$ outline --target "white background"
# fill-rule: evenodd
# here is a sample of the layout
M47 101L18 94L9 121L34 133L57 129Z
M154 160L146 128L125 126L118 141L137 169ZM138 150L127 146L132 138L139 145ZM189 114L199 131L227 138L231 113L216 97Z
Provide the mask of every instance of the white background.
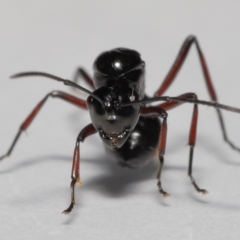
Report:
M224 144L215 110L204 106L199 107L198 135L194 160L193 174L200 186L208 190L210 194L203 196L195 192L187 176L188 157L189 151L187 144L192 110L192 106L187 104L169 112L169 128L164 170L162 176L163 187L171 194L171 198L163 199L157 191L155 176L157 164L156 160L147 167L137 170L122 169L108 160L102 143L97 135L86 140L81 146L81 176L83 188L77 188L77 203L72 213L68 216L59 214L70 204L69 188L72 156L76 138L80 130L90 122L88 113L57 99L49 99L26 133L22 135L11 157L1 162L0 171L0 239L7 239L149 239L239 239L240 235L240 155ZM92 64L97 55L103 51L117 47L125 47L135 49L141 53L147 67L146 92L150 95L157 89L173 62L185 38L191 33L197 36L208 63L218 97L219 102L239 107L240 79L239 65L240 59L240 1L125 1L9 1L0 0L0 151L3 155L10 146L20 124L38 102L51 90L59 89L75 94L79 94L69 88L51 80L40 78L30 78L9 80L10 75L21 71L36 70L48 72L70 80L77 66L84 66L92 75ZM195 48L193 46L178 77L166 94L173 96L190 91L197 93L200 99L209 100ZM233 141L240 145L240 115L223 111L228 134Z

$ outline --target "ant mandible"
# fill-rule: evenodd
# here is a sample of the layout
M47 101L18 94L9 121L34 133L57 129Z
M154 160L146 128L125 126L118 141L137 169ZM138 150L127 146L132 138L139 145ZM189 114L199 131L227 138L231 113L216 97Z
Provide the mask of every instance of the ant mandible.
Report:
M83 69L79 68L76 73L74 82L47 73L39 72L26 72L15 74L10 78L16 78L28 76L42 76L62 82L66 85L76 88L89 94L87 101L81 99L60 91L52 91L43 98L32 111L22 124L7 153L0 158L1 160L10 155L22 132L26 130L49 97L60 98L81 108L89 110L92 123L83 128L77 138L73 158L71 177L71 202L69 207L63 211L64 215L70 213L74 206L75 202L75 184L81 184L79 169L80 159L79 148L81 143L89 136L98 132L102 140L105 144L107 152L111 157L115 158L120 165L132 168L140 167L146 164L156 154L158 154L159 162L159 166L157 172L157 183L159 192L164 196L169 196L169 194L163 190L160 178L164 160L167 132L167 110L177 107L183 103L193 103L193 113L192 117L188 143L190 148L188 175L196 191L205 194L208 192L204 189L199 188L192 175L192 170L193 154L196 140L196 136L198 113L198 104L211 106L216 109L220 123L224 139L233 149L240 151L228 138L226 132L220 108L230 111L240 113L240 109L217 103L217 97L208 70L205 59L195 36L190 36L186 38L174 63L164 80L152 98L146 97L144 85L145 65L137 51L123 48L117 48L110 51L104 52L98 56L93 65L94 71L93 81ZM161 96L169 87L178 73L193 43L196 45L197 50L209 94L211 98L212 102L206 101L198 100L196 94L192 93L185 93L176 97ZM92 92L82 87L76 83L78 76L82 76L85 81L94 91ZM164 103L150 107L149 103L156 102L163 101ZM163 119L161 123L159 117Z

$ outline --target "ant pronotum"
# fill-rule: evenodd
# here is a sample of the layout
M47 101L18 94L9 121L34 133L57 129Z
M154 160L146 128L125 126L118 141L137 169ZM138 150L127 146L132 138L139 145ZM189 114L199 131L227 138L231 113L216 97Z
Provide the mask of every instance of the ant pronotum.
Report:
M36 72L25 72L13 75L12 78L16 78L28 76L41 76L56 80L90 94L86 101L81 99L60 91L52 91L43 98L32 111L22 124L8 152L0 158L0 160L10 155L22 132L27 129L41 108L49 97L60 98L81 108L89 110L92 122L81 130L77 138L73 156L71 190L71 201L70 206L62 213L69 214L73 208L75 203L75 184L81 184L79 171L80 159L79 152L80 142L82 142L89 136L98 132L106 147L108 154L115 158L120 165L132 168L140 167L146 164L156 152L159 157L159 165L157 173L157 183L159 192L164 196L170 195L163 190L160 177L163 166L167 133L167 110L174 108L184 103L193 103L193 112L188 143L190 147L188 174L195 189L199 192L205 194L207 191L198 187L192 175L192 169L193 153L196 140L196 136L198 113L198 104L212 106L216 109L225 141L234 149L240 150L228 139L220 109L224 109L230 111L240 113L240 109L217 103L217 99L205 60L196 37L190 35L184 42L176 59L165 79L155 93L153 98L150 98L145 95L144 83L145 65L138 52L123 48L119 48L104 52L98 56L94 63L94 74L93 81L83 69L78 69L74 82L57 77L48 73ZM196 94L192 93L185 93L175 97L162 96L174 80L186 57L190 48L194 43L196 46L204 76L212 102L198 100ZM92 92L78 85L76 82L78 75L81 75L86 82L94 91ZM149 103L156 102L163 101L164 103L150 107ZM163 119L161 123L159 117Z

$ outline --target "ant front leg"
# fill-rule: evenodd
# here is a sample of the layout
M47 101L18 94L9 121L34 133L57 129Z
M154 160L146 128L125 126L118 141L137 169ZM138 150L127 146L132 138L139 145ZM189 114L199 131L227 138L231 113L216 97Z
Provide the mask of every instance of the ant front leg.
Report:
M158 146L159 164L158 170L157 172L157 176L156 176L158 180L157 184L158 186L159 192L165 197L169 196L169 194L163 190L161 182L161 175L162 169L164 162L164 157L166 144L167 132L167 112L164 110L160 108L156 107L144 107L142 108L141 109L141 115L145 117L159 117L163 118L163 121L160 133Z
M212 101L217 103L217 96L215 91L213 85L209 72L204 55L203 54L197 39L195 36L191 36L187 37L182 46L177 57L168 73L163 82L155 93L154 95L157 96L161 96L169 87L174 80L182 66L189 52L191 46L194 44L196 45L197 51L204 76L208 91ZM219 108L216 108L217 113L224 140L230 147L240 152L240 148L236 147L228 138L226 131L225 126L223 119L222 114Z
M73 157L72 169L71 178L72 178L71 185L71 202L69 207L61 213L68 214L72 211L72 210L76 202L75 195L75 185L78 184L81 186L82 184L80 178L79 168L80 166L80 142L82 142L89 136L97 132L96 130L92 124L89 124L81 131L77 138L76 144Z
M74 82L78 83L76 82L78 82L78 78L81 77L82 77L85 82L94 90L95 89L94 84L92 79L88 74L83 68L78 68L75 73L74 78Z
M192 175L192 166L194 149L196 141L197 130L198 110L198 105L195 103L194 105L192 117L190 130L189 134L189 138L188 145L190 146L189 161L188 171L188 175L190 178L193 185L196 190L197 191L203 194L209 193L204 189L200 189L196 183ZM183 103L181 102L172 101L164 103L163 103L159 105L157 106L165 110L169 110L178 106ZM197 99L197 98L196 94L192 93L187 93L179 96L179 98L187 99L188 98L193 99Z
M52 91L52 92L46 95L47 96L43 98L32 111L29 115L21 125L19 130L10 147L8 151L5 155L1 156L0 159L1 160L10 155L12 151L22 132L27 129L33 120L44 104L49 97L58 98L59 98L75 105L81 108L86 109L87 109L86 102L83 100L76 97L60 91Z

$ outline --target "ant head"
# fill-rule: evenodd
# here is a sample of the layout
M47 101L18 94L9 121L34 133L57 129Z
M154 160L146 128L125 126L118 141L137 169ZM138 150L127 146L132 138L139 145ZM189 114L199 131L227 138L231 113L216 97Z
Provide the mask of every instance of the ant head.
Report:
M102 101L103 105L97 100L90 95L87 100L87 104L90 114L92 122L94 126L98 131L101 138L106 145L111 148L116 149L120 148L124 144L128 138L130 134L135 127L137 123L139 116L140 109L140 105L135 105L127 106L122 108L121 104L125 103L129 103L140 99L138 93L131 88L127 88L116 85L109 85L100 88L94 91L94 95L98 96Z

